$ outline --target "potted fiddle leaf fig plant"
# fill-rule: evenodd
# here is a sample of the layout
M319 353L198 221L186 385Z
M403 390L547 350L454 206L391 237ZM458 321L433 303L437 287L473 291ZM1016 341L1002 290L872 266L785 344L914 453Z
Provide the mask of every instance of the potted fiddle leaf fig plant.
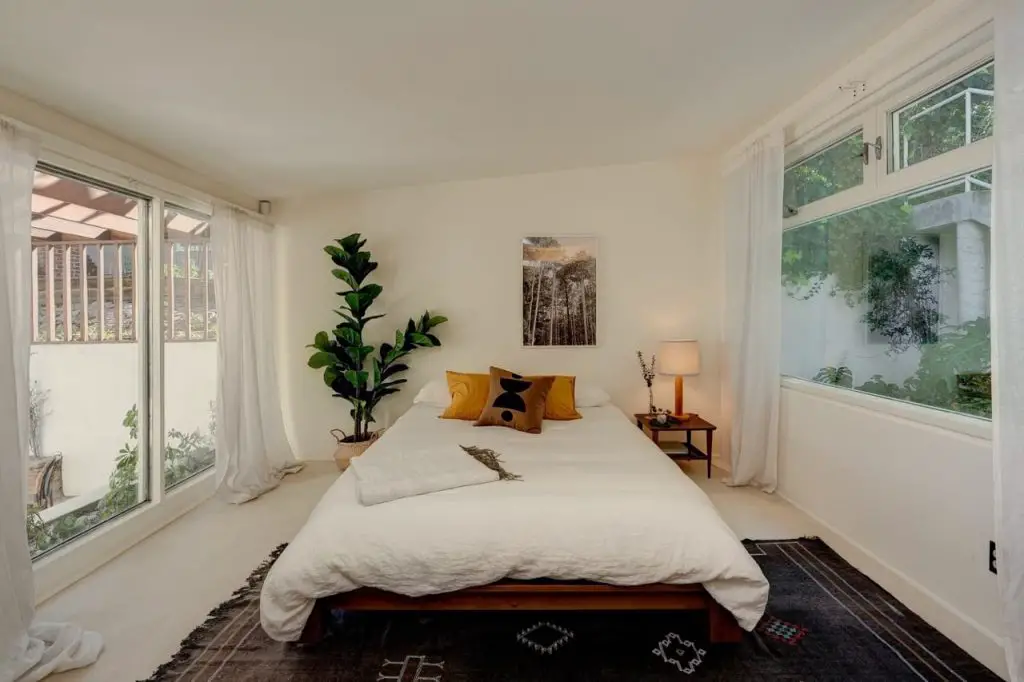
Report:
M336 266L331 273L347 286L347 290L337 292L342 301L337 313L342 319L332 331L319 331L310 347L314 350L307 363L311 368L322 369L325 384L332 389L334 395L351 403L352 432L338 439L339 446L334 457L343 470L349 460L365 451L379 434L369 427L375 422L373 412L382 399L397 392L406 379L396 377L409 368L402 360L417 348L439 347L441 343L432 330L448 319L425 312L418 320L410 319L405 327L396 331L394 343L381 343L378 348L364 341L364 331L368 322L384 316L368 314L370 307L382 292L381 285L365 282L378 265L362 247L366 244L359 233L354 233L323 248Z

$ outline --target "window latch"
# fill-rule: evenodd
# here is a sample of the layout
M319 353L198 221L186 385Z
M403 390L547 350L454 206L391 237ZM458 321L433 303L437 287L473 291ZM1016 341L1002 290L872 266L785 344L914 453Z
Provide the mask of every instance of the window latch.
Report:
M882 136L878 136L874 143L863 142L862 154L861 155L865 166L869 165L871 149L873 148L875 153L875 158L880 161L882 158L884 144L883 146Z

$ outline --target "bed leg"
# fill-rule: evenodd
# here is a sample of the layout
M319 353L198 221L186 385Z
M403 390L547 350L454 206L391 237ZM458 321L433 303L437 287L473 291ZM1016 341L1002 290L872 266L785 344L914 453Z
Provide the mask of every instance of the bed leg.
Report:
M708 608L709 620L709 640L713 644L737 643L741 641L743 632L733 615L718 603L712 600Z
M330 611L326 601L318 599L315 603L298 642L300 644L316 644L323 640L327 634Z

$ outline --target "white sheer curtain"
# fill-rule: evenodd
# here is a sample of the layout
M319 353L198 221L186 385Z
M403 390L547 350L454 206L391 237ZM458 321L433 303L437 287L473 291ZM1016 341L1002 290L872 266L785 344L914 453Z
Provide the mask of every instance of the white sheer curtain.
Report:
M301 469L292 453L285 434L275 365L274 344L275 337L273 272L274 268L272 227L236 209L217 205L214 211L211 234L214 280L218 311L218 352L216 466L218 494L234 504L248 501L276 487L283 476Z
M726 292L724 341L726 353L724 409L731 422L730 439L731 474L727 482L731 485L754 485L768 492L774 491L777 481L781 324L781 262L784 154L782 131L754 141L727 170L725 201Z
M995 379L994 424L994 453L998 579L1004 608L1008 668L1012 682L1024 682L1024 273L1020 266L1024 259L1024 4L1019 0L998 0L995 18L997 79L996 84L995 140L996 150L993 193L994 209L991 250L993 257L993 342Z
M67 623L33 623L35 596L26 525L30 329L29 307L31 198L36 155L35 144L12 126L0 120L0 682L33 682L53 673L89 665L97 659L102 649L102 637Z

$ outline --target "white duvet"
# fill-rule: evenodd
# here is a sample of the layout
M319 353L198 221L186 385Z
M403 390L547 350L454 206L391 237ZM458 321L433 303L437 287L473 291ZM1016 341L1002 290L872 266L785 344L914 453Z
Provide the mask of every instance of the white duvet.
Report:
M734 614L742 628L752 630L764 613L769 589L764 575L702 491L615 407L582 408L583 419L565 422L545 421L542 435L531 435L500 427L473 427L471 422L439 419L440 409L418 404L402 417L363 457L375 457L397 448L411 451L472 445L495 449L502 457L505 468L523 479L458 488L366 507L360 504L351 471L342 475L324 495L299 533L271 569L261 592L261 624L273 639L297 641L317 598L366 586L412 596L453 591L504 579L590 580L618 585L702 583L713 598Z

